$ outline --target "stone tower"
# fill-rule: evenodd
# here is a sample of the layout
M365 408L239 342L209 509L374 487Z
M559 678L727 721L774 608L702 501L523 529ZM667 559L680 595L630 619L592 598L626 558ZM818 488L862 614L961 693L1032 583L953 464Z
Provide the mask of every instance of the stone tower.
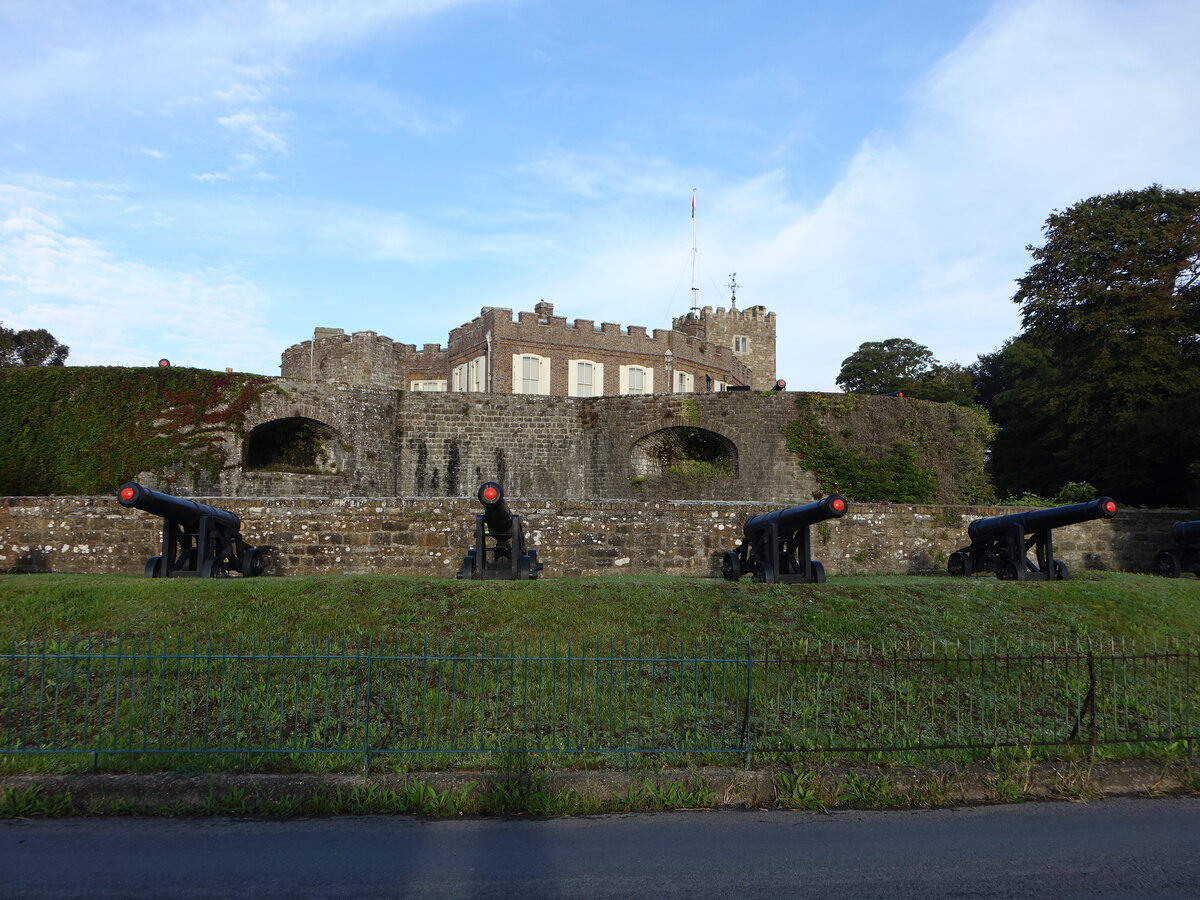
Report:
M673 329L716 345L731 348L735 357L749 367L753 374L751 387L756 390L768 390L774 386L776 379L776 314L768 311L764 306L753 306L741 311L731 305L730 309L706 307L673 320Z

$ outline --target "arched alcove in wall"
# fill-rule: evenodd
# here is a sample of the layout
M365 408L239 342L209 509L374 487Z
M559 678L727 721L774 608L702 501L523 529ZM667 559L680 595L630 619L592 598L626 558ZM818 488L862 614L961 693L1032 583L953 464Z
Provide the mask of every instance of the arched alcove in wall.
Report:
M329 425L313 419L298 416L273 420L253 427L246 441L245 464L248 471L292 472L311 474L339 474L344 470L346 462L346 449L337 431Z
M690 478L730 477L738 475L738 451L736 445L728 438L716 432L692 426L673 426L650 433L633 443L630 459L631 472L634 478L648 479L666 476Z

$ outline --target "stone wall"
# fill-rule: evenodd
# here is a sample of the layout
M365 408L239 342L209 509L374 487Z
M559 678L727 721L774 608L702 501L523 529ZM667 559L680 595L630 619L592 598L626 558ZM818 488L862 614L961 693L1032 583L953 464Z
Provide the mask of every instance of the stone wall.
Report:
M231 498L211 501L242 516L245 539L265 551L270 575L357 573L452 576L472 539L477 503L462 499L351 498L347 499ZM775 507L757 503L665 501L648 502L529 499L510 502L524 520L527 540L545 564L544 577L618 575L622 573L717 576L722 554L736 545L744 519ZM146 558L159 552L160 519L121 507L111 498L60 497L56 498L0 498L0 572L142 573ZM812 528L814 555L831 574L944 572L947 555L966 543L966 524L975 517L1013 512L1013 508L866 505L853 503L847 516ZM1136 510L1055 531L1056 555L1072 569L1147 570L1156 552L1169 544L1170 524L1196 515L1183 512Z

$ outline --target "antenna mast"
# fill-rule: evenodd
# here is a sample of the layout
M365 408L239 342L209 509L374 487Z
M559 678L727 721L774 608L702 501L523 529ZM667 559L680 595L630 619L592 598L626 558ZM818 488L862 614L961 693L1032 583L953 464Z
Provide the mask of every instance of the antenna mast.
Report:
M691 292L692 300L691 315L694 319L700 316L699 300L699 289L697 285L697 260L698 254L696 232L696 201L697 189L693 188L691 211L692 227L692 242L691 257L692 267Z

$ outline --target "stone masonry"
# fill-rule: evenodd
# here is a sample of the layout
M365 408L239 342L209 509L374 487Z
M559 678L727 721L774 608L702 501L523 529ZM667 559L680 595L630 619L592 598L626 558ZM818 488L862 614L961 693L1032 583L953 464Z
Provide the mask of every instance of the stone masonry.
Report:
M214 498L209 503L238 513L246 540L264 550L271 575L352 574L438 575L452 577L472 539L477 503L464 499L405 499L389 498ZM511 501L512 510L522 516L528 541L545 564L544 577L648 574L717 577L721 556L739 542L744 519L776 507L761 503L531 499ZM119 506L114 498L59 497L55 498L0 498L0 572L112 573L141 574L146 558L159 552L161 519ZM814 554L831 574L944 572L947 555L967 543L965 526L976 517L1014 512L1013 508L851 504L847 517L813 527ZM1147 570L1156 552L1169 544L1170 525L1189 516L1187 512L1124 510L1114 519L1088 522L1055 531L1056 554L1072 569Z

